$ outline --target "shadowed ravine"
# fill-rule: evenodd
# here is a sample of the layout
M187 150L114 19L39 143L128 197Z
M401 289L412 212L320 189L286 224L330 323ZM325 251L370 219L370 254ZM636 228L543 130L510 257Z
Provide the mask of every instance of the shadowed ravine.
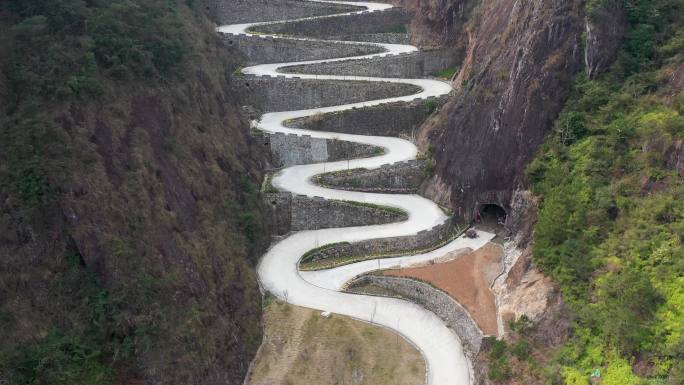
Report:
M464 385L471 382L471 371L458 336L435 315L420 306L404 300L344 293L339 291L345 282L362 273L385 268L403 267L436 259L450 251L467 247L474 249L481 247L494 236L480 231L477 239L461 237L434 251L418 255L360 262L329 270L302 272L298 271L298 261L304 253L319 246L342 241L352 242L376 238L412 235L444 222L448 218L434 202L417 195L378 194L329 189L315 185L311 179L317 174L351 168L377 168L384 164L415 159L417 152L415 145L407 140L391 137L367 136L304 130L284 127L283 122L289 119L386 103L441 96L451 92L451 86L445 82L427 79L379 78L355 76L335 76L279 73L278 69L288 66L354 59L362 60L374 57L416 51L411 45L364 43L384 47L386 53L333 59L258 65L244 68L243 74L294 77L305 79L358 80L412 84L421 87L422 91L412 95L314 109L265 113L255 125L258 129L272 133L290 133L321 138L332 138L383 147L386 153L376 157L288 167L273 178L272 183L278 190L330 199L349 200L401 208L408 213L408 220L391 224L318 230L297 232L274 244L263 257L258 267L258 275L263 289L292 304L345 315L384 326L399 333L416 346L425 357L427 369L426 383L434 385ZM247 28L265 23L226 25L219 28L220 32L231 34L248 34ZM332 1L319 2L360 5L375 13L391 8L390 4ZM294 39L287 37L271 36L275 38Z

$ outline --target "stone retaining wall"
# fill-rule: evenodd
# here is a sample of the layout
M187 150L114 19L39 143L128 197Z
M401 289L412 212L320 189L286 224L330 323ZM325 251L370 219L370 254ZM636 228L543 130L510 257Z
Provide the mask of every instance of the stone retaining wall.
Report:
M208 2L209 10L209 14L220 24L228 24L282 20L341 13L362 10L364 7L326 3L315 3L298 0L212 0Z
M352 15L336 16L291 22L279 23L257 26L253 29L257 31L269 34L279 34L292 35L298 37L321 38L331 38L342 35L351 35L406 31L406 25L410 23L411 16L409 12L402 8L393 8L384 11L366 12Z
M319 131L339 132L353 134L387 136L407 136L411 138L415 137L420 126L429 115L446 101L447 97L425 99L409 102L397 102L327 114L321 116L309 117L293 120L286 125L290 127Z
M327 139L328 161L335 161L368 157L381 155L385 152L383 148L365 144L335 139Z
M410 37L408 33L370 33L368 34L346 35L339 35L329 37L333 40L348 41L357 41L379 43L397 44L401 44L410 45Z
M429 284L412 279L377 275L364 275L352 281L348 286L370 284L393 292L404 298L420 304L443 320L449 328L453 330L462 342L465 352L472 361L480 349L483 337L481 331L466 309L459 304L447 294Z
M272 207L273 219L278 236L292 231L313 230L318 229L383 224L401 221L407 219L406 214L393 212L343 201L329 200L319 197L309 197L302 195L294 195L288 192L265 193L265 200Z
M419 78L427 76L432 76L446 69L458 66L462 58L446 50L435 50L431 51L423 51L380 57L364 60L348 60L325 63L291 66L283 68L282 72L296 73L338 75L347 76L352 75L361 76L384 77Z
M269 63L294 62L299 61L316 60L365 55L384 52L384 48L371 45L334 42L285 39L267 37L242 35L222 34L222 38L227 46L236 46L246 59L245 65L251 65Z
M429 230L421 231L414 235L383 238L366 240L358 242L346 244L336 244L321 249L310 256L310 261L318 261L333 258L360 256L387 255L397 254L407 251L428 249L448 239L453 233L453 227L451 221L449 220L444 223L436 226Z
M260 110L270 112L306 109L367 101L414 94L420 92L420 88L409 84L382 82L356 81L339 81L308 79L262 76L244 76L235 79L234 83L239 91L245 95L244 101Z
M336 188L355 191L390 193L416 193L426 176L426 171L429 164L426 160L413 160L405 162L399 162L391 164L387 164L375 169L357 169L324 174L317 176L316 180L319 184Z
M378 155L382 153L382 149L374 146L352 142L333 139L315 138L308 135L302 135L278 133L272 134L263 132L253 135L261 140L264 146L270 147L271 153L271 165L275 168L287 167L295 165L325 162L373 156Z

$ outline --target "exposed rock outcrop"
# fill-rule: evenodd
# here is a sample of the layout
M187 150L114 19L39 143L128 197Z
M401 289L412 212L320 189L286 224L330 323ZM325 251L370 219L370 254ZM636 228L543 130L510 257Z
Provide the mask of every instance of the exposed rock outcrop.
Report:
M515 236L514 241L517 247L524 248L530 244L537 218L538 202L538 198L533 195L531 191L525 190L515 190L509 206L511 208L507 214L505 225L508 231Z
M684 141L677 141L668 152L669 154L667 165L672 169L675 170L679 173L680 177L684 178Z
M465 52L467 42L465 38L467 22L472 11L479 2L475 0L398 0L394 1L415 13L410 26L410 31L412 43L422 48L427 49L434 47L453 47L456 54Z
M508 324L524 315L537 325L542 326L537 328L548 339L548 343L556 345L567 336L570 326L566 317L557 317L553 314L559 314L563 305L557 288L550 279L534 268L532 261L532 254L530 249L525 249L516 261L501 284L494 286L497 293L498 308L502 337L509 333ZM541 324L551 322L555 324L554 329L547 329Z
M574 74L581 69L583 61L580 40L583 27L579 1L529 1L524 3L511 1L485 1L474 11L469 29L468 52L460 72L453 82L458 92L444 107L423 126L419 142L425 149L432 148L437 163L435 175L424 191L439 201L447 200L463 220L470 220L478 205L484 203L497 203L507 209L515 187L524 182L523 171L536 152L564 103Z
M586 16L585 25L585 66L587 74L590 78L594 78L608 69L615 59L617 54L618 49L627 30L628 23L622 3L617 1L605 2L592 11Z

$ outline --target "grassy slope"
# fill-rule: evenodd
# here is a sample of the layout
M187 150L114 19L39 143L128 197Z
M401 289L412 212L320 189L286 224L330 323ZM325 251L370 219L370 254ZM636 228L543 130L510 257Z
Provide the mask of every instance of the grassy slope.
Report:
M232 383L241 381L261 336L259 297L253 266L266 234L257 193L260 151L247 134L248 123L241 117L228 77L237 61L221 43L204 15L201 1L93 1L69 0L56 2L0 0L0 21L3 32L0 42L0 105L0 374L11 384L110 384L138 379L162 383Z
M257 385L273 383L284 384L334 384L351 383L379 385L383 384L402 385L413 385L423 383L425 376L425 367L423 358L417 350L405 340L382 328L334 314L330 320L320 316L319 312L274 301L266 309L264 318L265 326L265 342L255 361L254 373L247 385Z
M684 63L684 36L681 1L624 1L630 23L630 30L616 62L609 72L594 80L579 77L573 94L539 156L529 167L528 175L534 190L542 199L535 239L534 254L536 263L559 283L565 298L576 318L573 336L560 350L538 361L540 355L530 355L529 346L522 349L498 341L492 353L491 377L500 381L513 377L507 357L523 366L548 383L589 384L589 374L600 369L604 384L684 384L684 176L673 160L684 137L684 103L681 79ZM589 6L601 6L601 1L592 1Z

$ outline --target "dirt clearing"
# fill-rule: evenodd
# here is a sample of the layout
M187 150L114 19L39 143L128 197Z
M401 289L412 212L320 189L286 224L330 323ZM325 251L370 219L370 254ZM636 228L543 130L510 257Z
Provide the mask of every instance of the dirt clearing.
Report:
M386 271L385 275L417 278L432 284L446 292L467 309L485 335L497 335L497 321L495 297L490 288L491 283L502 270L501 260L504 252L501 246L491 242L477 250L464 255L452 261L420 267Z

